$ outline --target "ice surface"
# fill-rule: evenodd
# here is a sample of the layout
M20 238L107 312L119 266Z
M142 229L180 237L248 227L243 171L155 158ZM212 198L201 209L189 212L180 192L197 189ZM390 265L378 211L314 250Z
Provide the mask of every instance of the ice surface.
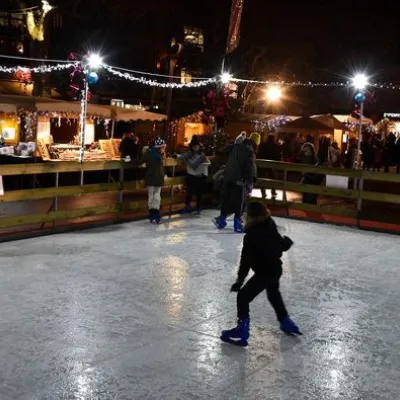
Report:
M285 257L282 291L290 312L306 335L298 339L281 334L265 295L258 296L251 308L252 328L249 348L243 349L220 343L219 331L233 326L235 321L235 296L228 291L235 277L242 236L233 233L231 226L224 231L216 231L211 221L214 212L207 211L203 217L174 218L162 226L149 225L146 221L0 244L0 361L0 399L77 399L81 400L180 399L365 399L400 399L400 312L400 242L399 237L347 228L281 219L276 219L280 230L295 241L295 246Z

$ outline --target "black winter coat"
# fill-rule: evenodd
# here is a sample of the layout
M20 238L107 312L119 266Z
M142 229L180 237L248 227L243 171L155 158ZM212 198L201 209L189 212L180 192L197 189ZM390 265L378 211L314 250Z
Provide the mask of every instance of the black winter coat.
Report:
M233 147L229 155L226 165L224 173L224 181L242 185L253 182L257 175L256 161L254 151L248 146L244 143L236 143Z
M283 252L288 250L293 243L289 238L280 236L273 218L268 217L252 224L246 229L246 233L244 238L238 275L238 281L243 282L247 276L251 268L256 275L262 276L268 278L281 273L282 263L281 259Z

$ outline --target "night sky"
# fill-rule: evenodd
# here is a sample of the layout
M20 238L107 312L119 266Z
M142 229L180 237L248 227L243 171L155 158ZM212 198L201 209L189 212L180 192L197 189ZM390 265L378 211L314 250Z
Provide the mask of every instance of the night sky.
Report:
M311 2L288 0L273 1L263 0L245 0L240 46L227 60L227 64L233 75L249 78L264 79L270 77L278 77L286 80L325 81L347 80L355 71L365 70L375 81L400 82L398 69L399 51L399 33L398 20L400 5L397 1L365 2L336 0L331 2ZM50 2L58 6L64 17L64 30L52 35L50 54L55 57L65 57L70 51L98 49L107 56L107 63L130 68L154 71L158 55L168 50L169 37L179 31L185 23L201 27L205 30L205 53L198 62L206 76L219 74L226 39L230 9L230 0L204 0L200 2L180 0L53 0ZM23 2L8 1L8 6L21 4L34 5L39 1L32 0ZM393 103L388 93L378 93L386 102ZM257 66L252 69L253 57L262 53ZM316 99L322 96L315 94Z

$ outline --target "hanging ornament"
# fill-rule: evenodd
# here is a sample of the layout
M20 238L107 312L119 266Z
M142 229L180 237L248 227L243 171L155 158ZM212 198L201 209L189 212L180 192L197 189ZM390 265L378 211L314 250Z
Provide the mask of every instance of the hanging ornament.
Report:
M98 81L99 77L97 73L93 71L89 73L87 79L89 84L92 85L96 84Z
M360 92L355 95L355 101L359 103L361 103L365 101L366 97L364 93L362 92Z

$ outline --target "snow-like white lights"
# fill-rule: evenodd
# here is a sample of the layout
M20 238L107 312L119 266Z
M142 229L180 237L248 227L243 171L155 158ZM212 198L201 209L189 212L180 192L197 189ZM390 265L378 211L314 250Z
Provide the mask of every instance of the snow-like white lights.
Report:
M223 74L222 72L220 79L223 84L227 84L231 81L232 77L232 75L226 72L224 72Z
M352 84L356 89L361 90L365 89L369 83L368 81L368 77L364 74L356 74L352 79Z
M270 86L266 91L266 96L267 100L272 101L270 102L275 102L280 100L282 96L282 91L280 87L276 86Z
M103 64L103 59L99 54L93 53L88 56L88 66L92 69L96 69L100 68Z

